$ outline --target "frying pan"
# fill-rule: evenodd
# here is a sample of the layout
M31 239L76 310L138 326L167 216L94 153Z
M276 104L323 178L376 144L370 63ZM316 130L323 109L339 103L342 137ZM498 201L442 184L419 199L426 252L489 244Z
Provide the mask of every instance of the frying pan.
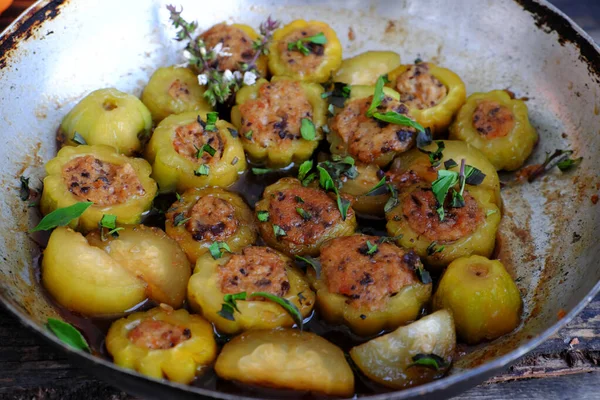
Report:
M569 148L584 159L576 171L567 173L555 171L530 184L508 185L503 191L505 213L498 236L497 256L508 266L521 291L524 302L522 325L514 332L491 343L466 349L467 354L457 361L446 378L408 390L368 397L374 399L440 398L454 395L480 382L530 351L573 318L600 290L600 241L596 239L600 226L600 207L590 200L600 187L600 56L599 49L584 32L558 10L544 1L524 0L380 0L364 1L284 0L226 0L212 1L176 0L185 7L184 17L198 19L201 29L223 20L241 22L256 26L270 14L286 22L298 18L324 20L333 26L343 43L346 57L366 50L391 49L400 53L404 62L411 63L416 58L433 61L457 72L465 82L469 93L507 88L520 97L526 97L532 122L541 138L529 163L543 162L546 152ZM180 62L182 44L173 41L174 34L163 0L42 0L35 4L0 36L0 177L4 190L0 197L0 299L4 306L33 331L62 349L73 361L122 389L147 398L252 398L150 379L98 357L70 350L46 331L44 322L58 313L38 283L38 273L35 268L39 239L26 233L40 216L18 198L18 176L30 175L33 186L43 175L43 164L56 153L55 132L64 114L83 96L94 89L110 86L138 95L155 68ZM512 176L501 176L507 182Z

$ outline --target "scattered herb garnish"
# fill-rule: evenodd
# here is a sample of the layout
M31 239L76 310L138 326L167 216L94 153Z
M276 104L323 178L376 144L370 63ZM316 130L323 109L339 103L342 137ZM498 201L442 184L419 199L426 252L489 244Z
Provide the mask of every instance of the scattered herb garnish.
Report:
M443 358L435 354L418 354L412 357L412 363L408 367L420 366L432 369L436 371L439 371L445 368L449 365Z
M424 284L428 284L432 282L432 279L430 273L424 268L422 264L421 264L415 269L416 274L420 281Z
M573 150L563 150L557 149L551 154L546 152L546 157L544 163L540 165L528 174L528 182L533 182L537 178L545 173L549 171L556 166L562 171L566 171L578 165L581 161L582 157L575 159L570 159L571 154L573 154Z
M325 99L327 97L329 104L339 108L343 108L346 101L351 95L351 87L345 83L329 81L323 84L325 90L328 90L321 94L321 98Z
M337 200L337 205L343 220L346 220L348 210L350 206L350 202L346 199L341 197L337 188L331 176L328 171L319 164L317 168L319 172L319 183L321 187L326 191L332 191L336 194Z
M487 217L494 214L498 212L498 210L496 209L490 209L492 210L488 210L486 213L486 217Z
M437 149L434 151L429 151L422 148L418 148L422 153L428 154L430 163L434 167L439 166L443 157L443 150L445 149L445 145L443 141L436 141ZM457 165L453 160L449 160L444 163L446 169L449 169ZM446 166L447 162L449 166Z
M274 224L273 225L273 231L276 237L280 237L285 236L287 235L286 231L278 225Z
M302 315L296 306L287 299L277 296L267 292L255 292L249 295L244 292L234 294L228 294L224 296L224 303L222 304L222 308L217 314L228 320L233 321L235 320L234 315L234 311L240 312L237 306L236 301L254 297L262 297L281 306L286 312L288 312L294 321L298 326L301 331L303 328L303 319Z
M371 255L375 254L378 250L378 246L377 244L373 244L368 240L367 239L366 246L367 244L367 249L366 253L367 255Z
M301 121L301 126L300 130L302 138L306 140L313 141L316 139L316 131L314 123L309 119L307 118L302 118Z
M389 243L394 243L398 240L402 238L404 236L401 234L398 235L393 237L385 236L380 237L377 241L378 244Z
M299 215L306 221L309 221L312 217L312 215L310 213L303 209L299 207L297 207L296 210Z
M70 324L58 319L52 318L48 318L47 323L47 328L59 339L64 343L73 348L79 350L90 352L89 346L80 331Z
M178 227L184 224L192 218L190 217L186 218L184 212L180 212L175 215L173 219L173 225L176 227Z
M381 103L385 97L385 94L383 90L385 84L390 82L386 75L382 75L377 79L374 92L373 99L369 108L366 113L367 117L372 117L374 113Z
M70 206L57 209L48 214L41 220L37 226L30 231L30 233L40 231L45 231L50 230L59 226L64 226L68 224L73 220L80 217L89 207L93 205L93 202L79 202Z
M313 161L311 160L307 160L302 163L299 168L298 173L298 178L300 181L304 181L304 180L313 167Z
M444 250L445 246L442 246L444 245L438 247L436 241L434 241L427 247L426 252L428 256L430 256L436 253L442 252Z
M294 42L289 42L287 47L289 51L298 51L305 55L305 56L311 54L311 49L304 44L306 43L310 43L318 45L324 45L327 43L327 39L323 32L317 34L306 38L302 38Z
M252 139L253 131L254 130L250 130L246 132L244 136L246 137L246 139L250 140Z
M445 169L450 169L455 167L459 165L452 159L450 159L446 161L445 160L444 165ZM439 145L438 148L439 150Z
M321 274L321 266L320 261L316 259L309 256L300 256L296 255L295 258L309 265L314 269L316 276L317 279L319 279Z
M207 131L216 131L216 123L218 119L218 112L209 112L208 111L206 119L207 117L206 126L203 128Z
M21 175L20 178L20 185L19 196L22 201L26 201L30 198L31 192L29 185L30 178L27 178Z
M209 166L205 164L201 164L194 172L194 175L199 176L208 176L210 171L210 170Z
M426 128L422 131L418 131L417 133L416 142L416 146L417 148L422 150L427 146L431 144L433 140L430 128Z
M213 242L209 247L209 251L214 260L220 259L223 255L225 251L230 252L231 254L231 250L228 244L224 242Z
M303 199L301 199L303 198L299 196L295 196L294 198L296 202L301 203L301 204L305 203Z
M384 113L375 112L372 116L376 119L393 124L411 127L419 131L425 131L422 125L408 117L407 116L394 111L388 111Z
M199 148L194 145L196 149L196 157L197 159L202 158L203 153L205 152L211 156L211 157L215 155L216 151L210 144L205 144L200 148Z
M397 206L399 201L398 198L398 192L396 188L393 185L388 183L387 186L391 194L390 198L386 203L384 207L384 212L386 213L390 212L393 208Z
M274 171L273 169L267 168L252 168L252 173L256 175L262 175L270 173Z
M108 214L104 214L101 219L99 223L99 228L101 236L102 241L106 240L104 233L104 229L108 229L108 235L115 237L115 238L119 236L118 231L123 230L123 227L117 227L116 222L118 218L114 215Z
M257 212L257 217L260 222L267 222L269 219L269 212L264 210L262 210Z
M87 145L87 143L84 137L77 132L75 132L73 138L72 137L73 142L74 142L79 145Z
M365 194L367 196L373 196L382 194L387 193L388 189L386 185L386 178L384 175L378 183Z

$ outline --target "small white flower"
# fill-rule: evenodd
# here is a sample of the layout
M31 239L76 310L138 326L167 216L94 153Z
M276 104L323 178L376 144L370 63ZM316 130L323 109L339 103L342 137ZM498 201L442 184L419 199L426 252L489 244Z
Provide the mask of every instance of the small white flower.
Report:
M236 71L233 72L233 74L234 78L238 81L242 80L242 76L241 72L236 70Z
M202 74L198 75L198 81L200 85L206 85L208 82L208 76L205 74Z
M188 60L192 58L192 54L187 50L184 50L183 53L183 57Z
M206 55L206 48L204 47L200 47L200 55L201 53L202 57L205 57Z
M228 47L223 47L223 43L218 43L213 47L212 52L217 56L224 57L228 57L232 55L233 54L229 52L230 48Z
M220 42L214 46L212 51L216 54L218 55L221 51L223 47L223 44Z
M233 72L228 69L223 72L223 81L225 82L229 82L233 80L234 78Z
M257 76L254 72L250 71L248 71L244 73L243 79L243 83L246 85L252 85L256 82Z

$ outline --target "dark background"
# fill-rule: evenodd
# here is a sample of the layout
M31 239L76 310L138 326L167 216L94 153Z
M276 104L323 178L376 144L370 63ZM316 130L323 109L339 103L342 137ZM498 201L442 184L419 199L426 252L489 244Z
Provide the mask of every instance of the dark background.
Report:
M534 399L555 400L572 399L585 400L600 399L600 295L585 310L566 327L533 352L496 377L456 398L461 399ZM78 368L70 365L62 354L43 342L0 308L0 399L12 400L61 399L133 399L132 397L95 379ZM568 15L600 43L600 0L554 0L550 1ZM16 0L11 8L0 16L0 32L34 1Z

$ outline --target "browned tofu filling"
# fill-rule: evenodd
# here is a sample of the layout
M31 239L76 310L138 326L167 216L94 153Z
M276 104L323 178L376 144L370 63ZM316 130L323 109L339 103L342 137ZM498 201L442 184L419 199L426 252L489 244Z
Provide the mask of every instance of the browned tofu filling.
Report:
M175 100L190 101L190 92L187 84L183 82L176 78L171 84L168 90L168 93L171 98Z
M255 51L253 48L253 40L240 28L223 23L215 25L199 36L204 40L208 51L212 49L219 43L223 43L223 50L232 55L228 56L218 56L211 66L221 71L230 70L232 71L239 70L241 63L249 63L255 57Z
M362 162L371 163L384 154L391 152L399 153L410 149L414 142L415 130L411 127L384 122L371 117L367 117L366 113L372 102L373 96L351 100L345 106L333 119L331 129L338 133L344 143L339 145L339 151L343 151L343 148L346 144L348 153ZM408 115L408 108L403 104L387 96L382 101L377 111L381 113L393 111L404 115Z
M276 82L263 84L260 88L258 98L246 102L240 106L242 129L242 140L247 140L256 143L264 148L275 146L289 146L292 140L301 138L300 128L302 118L306 118L312 121L312 108L299 82L287 80L282 80Z
M445 85L439 81L436 77L429 73L429 67L427 63L420 63L411 66L396 79L396 89L400 94L400 100L411 108L424 109L433 107L440 103L447 95L448 91Z
M193 162L201 164L210 164L218 161L221 157L225 144L223 139L218 130L212 131L206 131L201 123L196 121L192 123L184 126L178 126L175 131L174 137L172 143L173 147L177 153ZM208 151L202 150L205 144L210 145L216 152L212 157Z
M479 103L473 114L472 121L473 126L477 131L481 135L488 139L504 137L510 133L513 129L515 124L515 119L513 114L510 109L494 101L490 101L484 100Z
M290 286L287 276L286 270L287 262L275 251L267 247L250 246L242 250L242 254L235 254L223 265L219 269L219 276L221 284L221 291L224 293L233 293L246 292L250 294L254 292L267 292L274 295L283 296L288 293Z
M296 49L288 50L288 43L294 44L299 40L311 37L322 32L314 27L309 27L304 29L300 29L292 32L282 39L278 45L278 49L282 62L291 70L298 73L308 74L317 69L322 64L324 57L325 45L311 43L310 41L303 41L301 44L309 50L309 54L306 55Z
M455 208L447 207L444 218L441 222L436 210L437 208L437 202L432 190L417 189L403 199L402 208L403 215L407 220L409 225L414 231L430 240L442 243L455 241L465 237L474 232L484 219L483 212L478 205L475 199L465 189L463 196L465 203L465 207Z
M154 320L144 320L128 333L128 337L131 342L140 347L152 350L163 350L172 348L181 343L191 338L191 331L183 327L174 325L164 321Z
M269 204L269 219L270 223L277 225L285 232L285 236L278 236L279 240L300 245L309 245L317 243L329 228L342 221L336 202L322 190L298 186L274 193ZM352 217L352 211L348 210L348 218Z
M418 282L414 269L415 257L405 250L389 243L378 243L379 238L374 236L355 235L330 240L321 250L321 266L329 292L347 296L349 304L358 308L365 308L371 311L381 310L385 306L388 298L399 292L405 286L414 284ZM377 248L369 255L369 244Z
M73 159L66 163L62 170L63 180L69 191L80 201L89 201L101 206L106 206L124 203L130 197L136 195L143 196L145 191L132 166L128 163L120 165L102 161L91 155L85 155Z
M200 198L192 208L187 216L191 219L186 223L186 229L191 233L194 240L201 241L222 241L233 235L238 229L239 222L235 215L235 208L227 201L212 195L208 195Z

